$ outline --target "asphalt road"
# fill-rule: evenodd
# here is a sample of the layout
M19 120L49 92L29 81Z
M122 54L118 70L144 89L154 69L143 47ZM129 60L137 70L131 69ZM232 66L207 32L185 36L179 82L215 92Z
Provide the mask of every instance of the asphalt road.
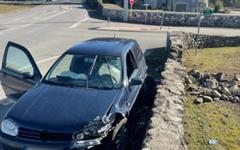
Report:
M90 18L87 10L81 5L47 5L45 6L40 6L34 7L28 10L0 15L0 63L2 62L2 58L5 47L8 41L14 41L26 47L30 51L40 68L43 75L55 60L66 50L72 46L82 41L93 38L100 37L116 37L136 39L144 51L155 48L165 47L166 41L166 33L128 32L99 31L89 29L95 26L108 26L106 21ZM15 102L6 98L0 86L0 120L6 112Z

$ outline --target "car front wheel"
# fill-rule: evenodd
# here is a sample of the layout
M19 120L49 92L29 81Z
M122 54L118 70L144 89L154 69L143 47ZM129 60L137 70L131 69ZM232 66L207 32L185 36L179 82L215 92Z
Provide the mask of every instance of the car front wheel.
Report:
M104 145L104 149L107 150L124 150L126 147L128 134L127 125L127 118L122 119L118 124L117 123L114 129L110 134L107 140Z

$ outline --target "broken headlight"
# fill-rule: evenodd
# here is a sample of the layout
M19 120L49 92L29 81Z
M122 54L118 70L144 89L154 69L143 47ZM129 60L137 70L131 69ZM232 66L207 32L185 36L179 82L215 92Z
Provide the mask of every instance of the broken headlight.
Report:
M107 123L99 119L96 119L96 120L89 122L89 124L85 126L82 130L74 134L74 139L78 141L83 140L87 140L91 139L100 138L106 137L109 131L111 131L112 127L112 122L107 122Z

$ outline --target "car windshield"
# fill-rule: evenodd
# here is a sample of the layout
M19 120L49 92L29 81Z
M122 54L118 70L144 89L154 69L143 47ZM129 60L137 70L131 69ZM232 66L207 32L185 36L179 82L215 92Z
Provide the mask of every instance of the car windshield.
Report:
M106 89L119 88L121 85L121 75L122 69L121 60L119 57L111 56L86 55L81 55L65 54L50 70L43 81L43 82L51 84L66 86L82 87L91 88L97 88Z

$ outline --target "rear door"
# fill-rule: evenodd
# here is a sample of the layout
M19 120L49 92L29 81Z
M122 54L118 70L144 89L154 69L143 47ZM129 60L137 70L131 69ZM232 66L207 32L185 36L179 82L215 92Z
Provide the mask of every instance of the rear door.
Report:
M37 83L42 77L42 76L33 58L30 53L26 48L22 46L12 42L8 42L4 53L2 65L2 69L0 71L0 76L1 84L6 95L8 97L16 100L16 99L20 98L23 94Z

